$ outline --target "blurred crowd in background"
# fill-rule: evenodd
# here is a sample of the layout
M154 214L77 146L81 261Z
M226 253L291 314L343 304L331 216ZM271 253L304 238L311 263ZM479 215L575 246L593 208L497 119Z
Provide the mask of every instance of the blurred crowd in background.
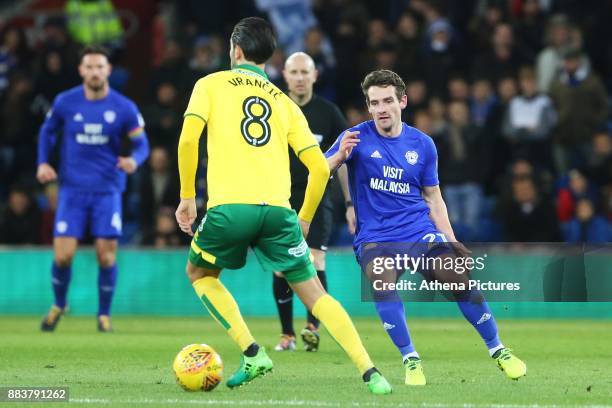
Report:
M285 90L282 72L285 57L301 49L314 58L319 73L314 92L338 104L351 126L369 119L359 84L368 71L387 68L398 72L407 84L408 105L403 114L404 121L431 135L438 149L440 182L457 238L467 241L576 242L608 242L612 236L612 143L611 139L612 51L612 1L546 0L276 0L202 1L70 0L49 2L57 8L55 13L36 13L33 19L19 18L35 0L16 10L13 2L0 1L0 22L0 244L51 244L58 185L41 186L35 181L37 132L56 94L80 83L77 53L82 44L103 43L113 51L111 86L138 101L152 148L148 162L131 178L124 199L124 244L151 245L161 248L182 245L190 238L179 231L173 217L179 191L176 150L184 110L195 80L209 73L229 68L228 36L234 23L248 15L268 17L277 31L280 46L266 67L270 80ZM332 245L350 245L351 239L344 222L344 201L336 183L331 183L336 208ZM206 163L204 141L198 183L200 208L205 209ZM131 7L154 7L150 20L130 12ZM135 22L149 27L140 37L127 27ZM144 53L148 58L133 58Z

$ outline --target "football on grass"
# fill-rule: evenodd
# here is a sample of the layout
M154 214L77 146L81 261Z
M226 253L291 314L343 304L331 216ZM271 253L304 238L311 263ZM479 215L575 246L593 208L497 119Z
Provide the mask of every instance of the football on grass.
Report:
M177 382L184 390L191 391L211 391L221 382L223 374L223 364L220 356L213 348L205 344L191 344L183 348L177 355L173 363L173 370L175 374Z

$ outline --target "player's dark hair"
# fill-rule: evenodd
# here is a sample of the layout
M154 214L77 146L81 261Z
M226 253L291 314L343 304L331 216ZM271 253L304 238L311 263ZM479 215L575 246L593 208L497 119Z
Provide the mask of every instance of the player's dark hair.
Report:
M406 89L406 85L399 75L392 71L388 70L377 70L370 73L366 76L361 84L361 87L367 103L369 104L368 89L373 86L384 87L391 86L395 87L397 97L400 102L405 93Z
M106 60L110 60L110 52L104 47L100 45L88 45L81 50L79 54L79 60L81 63L83 59L86 55L93 54L103 55L108 59Z
M231 35L231 40L234 45L239 45L243 51L245 59L256 64L261 64L267 61L272 55L276 47L276 41L272 27L268 21L258 17L248 17L241 20L235 25Z

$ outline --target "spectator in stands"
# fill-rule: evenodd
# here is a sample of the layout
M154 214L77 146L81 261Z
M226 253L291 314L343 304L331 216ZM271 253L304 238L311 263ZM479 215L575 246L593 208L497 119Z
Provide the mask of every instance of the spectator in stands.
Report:
M554 157L557 170L561 174L571 168L584 166L591 142L591 138L595 131L603 126L608 114L608 103L606 90L598 76L592 72L584 59L582 50L574 48L569 48L564 51L563 71L560 76L551 87L550 94L558 113L559 119L555 134Z
M335 100L335 94L336 62L333 49L330 42L320 28L315 26L308 29L305 34L304 39L304 52L311 56L315 64L318 73L317 80L314 85L314 91L321 96L331 100Z
M575 215L576 203L581 199L587 199L593 202L597 202L598 197L598 193L594 185L579 171L574 169L569 172L567 177L562 178L560 182L561 186L557 194L557 215L560 222L566 222L572 219Z
M473 240L476 235L483 196L481 184L482 175L486 173L487 164L485 155L482 155L482 138L480 129L470 123L469 111L466 102L454 101L448 105L448 125L444 132L435 138L438 150L439 160L439 175L450 220L461 240Z
M189 62L189 68L193 71L194 79L195 80L225 68L222 66L223 62L222 53L223 49L218 43L220 39L216 36L200 36L195 42L192 56Z
M608 243L612 238L612 228L606 219L600 216L595 214L595 210L593 202L585 198L581 198L576 204L576 214L574 218L570 220L567 224L563 226L564 238L568 243Z
M551 201L544 196L540 195L532 178L515 178L512 183L512 191L513 195L511 203L504 208L502 216L502 220L504 232L504 240L510 242L556 242L559 238L559 234L557 221L554 215L554 208Z
M8 184L20 181L26 182L29 180L19 180L26 178L33 178L36 156L36 121L31 109L33 98L33 85L29 76L23 72L18 72L12 76L9 88L0 100L0 145L1 156L5 161L5 180Z
M158 145L163 146L168 149L175 149L178 142L178 138L182 121L181 103L184 102L179 99L179 92L176 87L172 82L163 82L156 89L156 97L155 102L148 105L143 109L143 114L145 121L149 138L152 145Z
M397 70L396 66L398 58L398 54L396 41L391 40L387 40L382 42L378 48L375 53L374 59L374 63L371 70L375 70L384 69L391 70L395 72Z
M470 35L470 43L474 45L474 50L477 54L481 54L487 51L490 45L490 40L493 36L496 27L502 22L507 20L507 11L506 2L502 0L481 1L479 5L485 5L476 10L476 17L473 18L468 28Z
M432 133L433 129L433 122L429 111L425 109L422 109L415 112L414 117L414 127L418 129L424 133L429 135L436 136Z
M468 102L470 97L470 87L467 81L464 76L458 75L453 75L449 80L447 85L448 99L452 101L456 100L461 101Z
M514 180L528 178L532 179L537 187L539 194L544 196L548 199L552 199L553 194L552 189L552 182L549 177L549 173L544 172L538 168L531 162L523 158L518 158L511 163L505 174L498 179L499 203L499 208L509 206L513 199L513 194L512 185Z
M111 49L116 49L122 47L123 35L123 28L118 15L111 0L68 0L65 5L65 11L68 22L68 29L73 39L78 43L83 45L98 44L103 45Z
M28 191L21 187L17 186L10 190L8 198L8 205L0 214L0 243L14 245L35 244L39 243L40 213Z
M70 67L78 66L78 45L72 41L67 31L64 17L52 17L45 19L42 29L39 35L38 53L44 58L49 52L59 52L63 66ZM41 64L44 65L44 60Z
M389 34L388 29L386 24L383 20L377 19L371 19L368 24L368 29L367 46L370 52L374 52L380 45L385 39L389 38Z
M345 114L347 121L347 126L352 127L356 125L365 121L369 120L369 113L364 108L351 105L346 109Z
M181 238L186 234L181 234L175 221L173 207L162 207L157 212L155 216L154 227L152 233L146 235L143 244L146 245L151 245L157 248L164 248L175 247L184 245L184 239Z
M538 53L537 60L537 71L538 89L543 93L548 93L553 82L560 73L563 61L561 51L566 47L571 46L571 26L567 17L562 14L557 14L552 16L549 20L546 32L546 43L549 45Z
M612 141L610 135L607 131L598 131L593 137L591 150L588 156L587 165L585 170L587 175L598 187L602 187L612 185Z
M141 183L140 199L141 207L141 229L145 231L145 235L150 235L156 225L155 218L161 208L167 207L174 208L177 204L179 195L179 191L176 173L172 168L168 150L161 146L155 146L151 151L147 169L144 173Z
M452 73L463 70L463 56L457 36L453 28L446 19L439 19L430 25L425 34L425 42L424 51L420 62L430 95L434 95L444 97L446 93L446 87Z
M26 70L31 59L30 56L31 52L28 46L24 31L21 29L13 27L8 27L0 35L0 97L7 90L11 73L16 70Z
M503 134L510 144L514 157L524 157L533 162L537 161L542 165L549 167L551 163L549 137L552 129L556 123L557 116L549 96L538 93L535 73L531 67L523 67L520 72L519 79L521 94L512 98L507 109L503 126Z
M500 79L497 85L497 103L495 103L487 117L483 130L484 144L483 150L487 152L489 157L489 167L484 179L484 189L487 194L496 194L498 191L498 179L503 175L511 161L512 157L508 144L501 132L503 121L511 99L517 94L517 88L516 81L513 76L507 76Z
M417 111L427 109L428 105L427 100L427 96L428 89L425 81L419 79L408 82L406 86L407 102L406 108L402 111L403 121L409 124L414 124L414 116Z
M517 20L514 25L514 29L517 38L517 42L520 46L528 55L532 59L536 56L539 50L543 48L544 28L546 24L546 20L541 8L539 0L524 0L520 5L520 12Z
M190 90L195 82L192 74L188 66L188 62L185 56L185 51L178 41L170 38L166 43L166 45L161 63L152 73L151 89L155 91L151 94L152 100L155 96L155 93L159 85L165 82L171 83L177 88L179 95L188 95Z
M483 127L487 124L487 120L497 104L497 99L493 91L490 81L485 78L481 78L474 81L471 88L471 93L470 110L472 123L479 127Z
M431 133L427 133L433 137L438 134L442 133L448 127L448 122L446 118L447 114L447 107L441 99L437 97L434 97L429 100L428 109L431 116L432 124L432 128ZM462 102L459 99L458 102Z
M497 94L500 104L505 105L509 104L512 98L514 98L518 93L516 80L515 80L514 76L507 76L500 79L497 84Z
M39 118L39 123L42 123L43 117L50 108L54 98L61 92L76 85L80 82L77 72L72 66L67 66L64 55L58 50L50 50L44 52L40 57L39 62L40 66L38 68L34 88L34 104L33 109Z
M514 40L513 28L510 24L504 23L500 23L495 28L491 41L490 49L484 53L476 57L472 66L472 76L476 78L488 78L494 85L502 78L510 75L514 75L518 67L529 61L523 50L517 47Z
M271 82L281 89L285 88L286 84L283 77L282 72L283 71L286 58L285 54L281 48L276 48L272 56L265 66L265 70L268 77Z
M421 42L418 21L412 12L406 11L399 18L396 29L396 34L399 46L398 52L397 71L402 78L413 78L422 76L421 67L414 62L419 58L421 50Z
M345 106L351 104L363 104L363 96L359 87L355 85L360 83L363 77L360 69L354 69L361 66L361 61L360 54L363 49L363 45L368 41L367 31L368 23L368 17L367 10L363 4L356 2L349 2L336 7L342 10L337 15L338 23L334 26L334 30L329 32L334 40L334 48L337 64L336 69L342 76L342 81L336 81L337 101L340 106ZM330 8L336 8L332 4ZM328 1L324 3L328 6Z

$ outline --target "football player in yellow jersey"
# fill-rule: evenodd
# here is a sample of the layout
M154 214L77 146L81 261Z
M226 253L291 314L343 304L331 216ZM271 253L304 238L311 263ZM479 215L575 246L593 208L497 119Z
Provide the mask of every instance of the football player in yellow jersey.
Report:
M230 48L231 69L206 76L196 83L186 111L178 149L179 168L181 184L181 201L175 214L182 231L192 234L192 225L196 218L195 185L199 138L206 125L208 133L208 211L198 228L192 241L187 266L187 274L198 296L210 313L226 330L243 352L239 369L229 378L227 385L231 388L243 385L272 370L273 364L263 348L256 343L241 315L237 303L218 278L223 268L237 269L245 265L248 246L252 247L265 269L281 271L307 308L320 320L357 366L370 391L375 394L389 394L392 387L373 365L348 314L338 302L325 292L310 261L308 245L304 239L329 177L328 165L298 106L268 80L263 66L273 53L276 43L270 23L260 18L248 17L237 23L231 35ZM310 172L303 205L298 216L289 206L290 182L288 146L292 148Z

